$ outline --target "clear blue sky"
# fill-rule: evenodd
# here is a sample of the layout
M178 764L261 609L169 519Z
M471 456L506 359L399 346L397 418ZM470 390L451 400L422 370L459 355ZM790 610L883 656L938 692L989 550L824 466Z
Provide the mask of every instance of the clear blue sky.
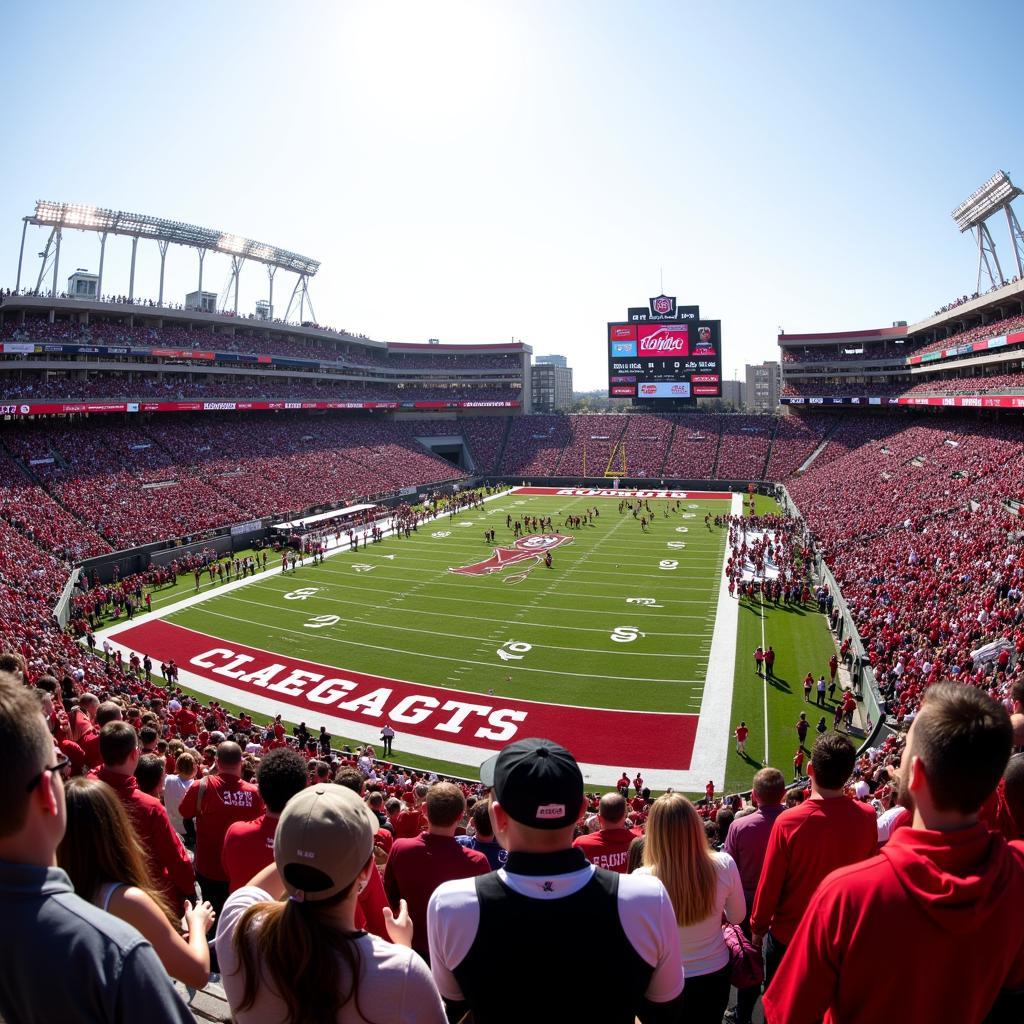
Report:
M323 261L312 291L318 321L393 340L498 341L514 337L571 359L578 387L604 384L604 323L658 292L661 267L666 291L722 320L725 373L776 354L775 330L838 329L918 319L975 284L975 255L948 214L999 167L1024 180L1024 133L1020 130L1020 2L721 3L525 0L461 3L401 2L99 4L15 3L5 7L0 89L5 113L0 168L0 284L14 285L21 220L37 198L84 202L179 219L259 239ZM196 256L182 249L168 257L166 295L179 300L195 286ZM60 274L99 263L95 236L67 234ZM109 243L105 285L127 291L128 240ZM156 295L157 253L154 242L140 247L137 292ZM247 311L266 293L266 273L252 264L242 272L241 307ZM204 284L224 291L228 261L209 258ZM35 278L44 235L30 233L26 275ZM276 302L291 284L282 273L275 284ZM997 246L1008 257L1004 227L997 226Z

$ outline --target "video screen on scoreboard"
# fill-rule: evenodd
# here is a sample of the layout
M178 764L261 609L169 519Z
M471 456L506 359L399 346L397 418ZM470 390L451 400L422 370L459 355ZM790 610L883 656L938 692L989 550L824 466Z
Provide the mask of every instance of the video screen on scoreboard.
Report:
M608 325L609 377L609 397L631 398L639 402L665 399L678 401L721 396L721 364L720 321L694 321L686 323L614 323Z

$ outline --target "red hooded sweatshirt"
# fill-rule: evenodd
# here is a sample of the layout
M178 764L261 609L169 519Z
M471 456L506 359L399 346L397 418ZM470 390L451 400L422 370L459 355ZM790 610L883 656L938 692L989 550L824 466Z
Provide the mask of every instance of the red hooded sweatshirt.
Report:
M942 1021L971 1024L982 1022L1002 989L1024 988L1024 844L1010 843L980 824L951 833L905 828L898 830L877 856L832 872L822 881L763 999L766 1024L859 1024L897 1021L901 1024L935 1024ZM887 957L891 965L880 972L879 966Z

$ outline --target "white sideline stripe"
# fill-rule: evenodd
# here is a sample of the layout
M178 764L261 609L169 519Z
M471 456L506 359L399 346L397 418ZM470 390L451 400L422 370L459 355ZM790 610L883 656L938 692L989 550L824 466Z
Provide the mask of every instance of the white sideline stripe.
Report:
M729 556L727 537L722 558L717 611L706 681L703 692L690 770L683 772L647 772L644 776L651 788L663 788L668 785L683 791L702 792L707 781L713 780L718 791L724 790L734 681L736 646L738 627L738 602L731 598L725 571ZM743 496L739 493L733 493L730 514L743 514Z

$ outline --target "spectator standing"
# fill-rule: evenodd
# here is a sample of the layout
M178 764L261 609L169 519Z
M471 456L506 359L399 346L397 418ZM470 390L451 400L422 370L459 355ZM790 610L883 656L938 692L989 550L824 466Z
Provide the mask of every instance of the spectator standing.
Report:
M3 902L5 931L10 940L5 945L4 969L0 974L0 1013L6 1020L23 1024L87 1024L193 1024L193 1017L174 990L152 947L135 929L77 896L66 873L56 865L56 851L66 831L66 807L60 760L56 758L47 725L30 690L6 673L0 675L0 804L5 810L0 822L0 898ZM40 988L40 964L59 967L60 983Z
M383 745L383 756L390 757L392 753L392 748L393 740L396 734L392 726L386 723L382 729L381 734L381 738Z
M821 675L818 680L817 685L817 702L818 706L824 707L826 703L826 691L827 687L824 675Z
M979 809L994 790L1012 747L1012 730L1006 710L977 687L942 682L929 688L908 735L900 770L913 810L912 825L898 830L878 855L833 872L822 881L763 1000L769 1022L809 1022L824 1019L853 1024L890 1020L913 1024L943 1020L977 1024L984 1020L1021 1020L1021 1002L1009 994L1024 988L1024 918L1008 910L1024 905L1024 847L1008 843L978 820ZM876 970L878 949L891 937L896 923L906 951L894 984L863 985Z
M491 870L487 857L482 853L460 845L455 838L455 831L465 811L465 797L457 785L447 782L439 782L430 787L426 797L427 831L412 839L396 839L389 855L384 873L384 887L392 909L397 912L401 901L406 901L413 924L413 948L429 962L429 954L426 923L428 901L434 891L442 882L485 874Z
M811 798L779 815L772 829L750 919L752 938L757 947L764 938L765 981L770 982L819 883L829 872L872 856L877 849L877 827L872 809L845 796L844 787L851 776L855 759L855 750L847 737L837 733L827 733L815 741L808 770L811 781Z
M357 929L356 918L357 895L375 869L373 854L375 823L362 800L348 788L328 783L308 787L289 801L279 819L274 845L274 861L228 898L219 924L217 939L226 995L236 1024L306 1020L385 1024L446 1024L443 1007L426 965L409 948L411 923L405 905L395 919L386 911L394 944Z
M637 872L654 875L665 885L673 907L678 928L682 961L686 981L679 1018L689 1024L720 1024L728 1002L730 987L730 958L721 927L723 916L731 923L740 923L747 915L741 880L735 862L727 853L711 851L706 840L702 820L690 801L679 793L661 796L652 806L648 820L642 867Z
M194 822L190 818L187 824L180 814L180 804L195 779L197 767L195 756L190 751L183 751L175 761L176 772L165 779L164 788L164 805L172 825L177 833L185 838L187 843L194 844L195 835Z
M185 900L195 900L195 876L191 860L180 838L172 826L163 805L156 798L140 792L133 772L141 754L134 727L125 722L109 722L101 731L100 744L103 766L94 776L113 788L124 805L146 854L149 873L160 892L164 895L175 912L181 912Z
M221 863L227 876L229 894L245 884L273 860L273 845L278 819L288 801L306 787L306 761L297 751L284 748L270 752L262 758L257 771L257 788L265 809L263 815L248 821L237 821L230 825L225 833L221 855Z
M237 821L251 821L264 813L264 806L256 785L242 780L242 751L236 742L224 741L216 748L216 773L203 778L188 790L179 808L182 818L196 818L196 872L204 898L210 901L219 914L228 893L228 877L221 858L226 832Z
M763 768L756 773L753 780L752 793L757 806L754 812L734 819L725 841L725 850L736 863L748 912L752 908L757 887L762 872L768 843L775 821L783 811L786 786L783 774L776 768ZM736 1024L749 1024L760 988L756 987L738 990L736 1013ZM742 928L750 938L749 918L744 920Z
M750 731L743 720L735 730L736 746L736 753L746 757L746 741Z
M776 653L770 644L764 654L765 672L766 678L771 679L775 678L774 671L774 666L776 657Z
M592 864L619 873L625 873L629 847L638 833L626 826L627 804L619 792L604 794L600 799L598 814L599 830L579 837L573 843L573 847L581 850Z
M574 979L589 977L597 963L614 964L615 979L601 990L601 1024L630 1024L651 1009L668 1016L678 1008L683 982L678 933L669 896L660 880L636 874L621 875L592 866L581 851L571 849L575 826L587 808L581 771L569 751L545 739L524 739L508 745L481 767L481 782L494 790L490 810L496 838L510 854L503 871L442 884L431 898L428 916L433 975L454 1019L466 1008L480 1021L574 1020L580 1016L580 989Z
M419 783L413 789L411 802L393 818L393 825L396 838L415 838L426 826L425 805L424 803L428 788L425 784Z
M796 730L798 734L799 744L801 748L805 747L807 736L809 729L809 724L805 712L801 712L796 726Z
M486 856L492 870L497 870L505 865L507 858L507 853L495 839L489 813L489 799L478 799L469 814L474 830L474 835L456 836L456 841L461 845L480 852Z

